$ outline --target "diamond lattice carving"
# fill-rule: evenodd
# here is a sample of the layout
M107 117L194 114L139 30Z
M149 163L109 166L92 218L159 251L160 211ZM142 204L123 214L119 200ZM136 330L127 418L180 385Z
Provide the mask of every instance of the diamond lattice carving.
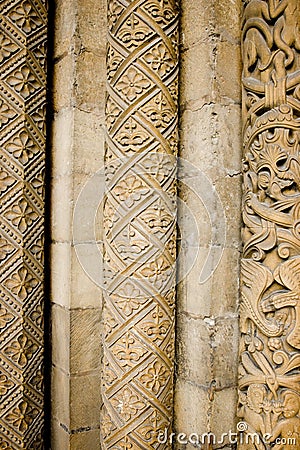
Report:
M178 136L177 126L178 40L178 2L170 0L123 1L109 0L108 5L108 17L109 31L107 61L108 92L106 110L108 135L105 159L107 186L107 194L104 209L105 239L104 243L105 303L103 315L105 327L103 375L102 444L104 449L150 449L159 448L157 436L161 429L169 428L172 421L172 408L174 349L174 328L176 236L175 230L176 220L176 156Z
M42 0L2 0L0 7L0 118L0 192L1 196L0 211L0 273L1 281L0 294L1 298L0 315L0 400L1 404L0 421L0 447L15 450L22 448L35 449L43 449L43 423L44 419L43 388L43 305L44 295L43 278L44 183L46 75L45 56L47 28L47 17L46 2Z

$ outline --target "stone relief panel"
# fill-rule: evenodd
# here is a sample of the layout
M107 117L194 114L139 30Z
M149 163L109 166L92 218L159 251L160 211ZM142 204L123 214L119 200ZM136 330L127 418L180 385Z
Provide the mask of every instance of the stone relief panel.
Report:
M0 190L1 195L0 238L0 273L1 281L0 294L1 298L0 311L0 402L1 406L0 419L0 447L9 450L43 448L43 332L43 303L44 295L43 278L44 184L46 79L46 51L47 21L46 0L2 0L0 7Z
M105 328L103 370L102 449L140 449L167 448L157 441L158 432L171 427L173 398L176 249L176 157L178 138L177 122L178 100L178 6L175 0L108 0L108 18L109 28L107 58L107 97L106 114L108 134L105 159L107 191L104 209L105 234L104 249L105 304L103 313Z
M300 444L300 289L300 70L300 25L299 2L295 0L251 0L244 2L242 26L244 151L243 234L243 255L241 265L241 293L240 324L241 336L239 382L239 416L247 425L244 438L255 432L259 437L259 443L251 441L240 445L240 449L282 449L299 448Z

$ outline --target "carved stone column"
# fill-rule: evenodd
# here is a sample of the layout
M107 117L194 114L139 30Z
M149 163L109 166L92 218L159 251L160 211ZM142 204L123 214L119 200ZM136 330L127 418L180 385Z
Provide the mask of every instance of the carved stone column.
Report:
M177 117L178 51L178 6L175 0L122 1L109 0L109 42L107 58L108 64L108 94L106 111L108 134L106 156L107 195L105 205L105 239L104 243L105 265L105 294L104 321L106 332L104 337L102 439L104 449L130 448L135 449L167 448L165 443L158 447L158 431L171 428L173 393L175 279L176 237L176 185Z
M244 1L242 40L243 61L244 170L243 219L243 250L241 278L241 300L240 317L241 345L239 413L245 430L244 439L252 433L257 433L261 439L258 447L252 443L240 444L240 448L252 448L269 449L277 438L282 439L283 446L276 444L274 448L298 448L300 444L300 251L300 87L300 65L299 2L295 0ZM262 438L265 433L270 434L264 443ZM283 439L296 439L289 442Z
M43 279L44 179L45 136L45 110L46 94L45 83L46 39L47 31L46 26L47 16L45 0L30 0L20 1L2 0L0 7L0 107L0 186L1 200L0 241L1 281L0 330L1 334L0 349L0 447L4 449L41 449L43 445L43 303L44 294Z

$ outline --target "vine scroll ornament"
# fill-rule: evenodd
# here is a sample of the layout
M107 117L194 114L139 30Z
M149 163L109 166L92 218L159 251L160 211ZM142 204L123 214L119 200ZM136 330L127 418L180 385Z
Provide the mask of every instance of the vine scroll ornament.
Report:
M299 142L300 132L300 6L298 0L244 0L242 36L243 65L244 175L243 210L243 252L241 272L241 294L240 321L241 339L239 381L239 415L247 425L247 431L240 449L300 449L300 146ZM255 440L248 439L254 432Z
M43 449L43 346L43 303L44 293L43 278L44 184L46 74L45 62L46 58L47 16L45 0L1 0L0 5L0 180L1 213L0 224L0 337L0 448L8 450L31 449Z
M101 438L103 449L148 449L165 448L157 439L159 431L170 428L172 420L173 392L176 232L176 157L178 137L177 117L178 79L178 9L176 0L108 0L108 19L109 27L107 61L108 90L106 112L108 134L105 161L107 192L104 208L104 279L105 285L103 314L105 333L104 337L103 380L102 386L103 402L101 421Z

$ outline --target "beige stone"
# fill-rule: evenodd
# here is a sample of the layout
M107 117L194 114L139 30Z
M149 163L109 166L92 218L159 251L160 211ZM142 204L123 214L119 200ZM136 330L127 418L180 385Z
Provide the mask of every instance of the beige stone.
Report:
M68 432L60 421L52 417L51 424L51 442L52 448L57 449L71 450L70 449L70 436Z
M103 167L105 131L103 112L90 112L82 111L76 107L74 113L73 159L73 170L77 173L87 174L89 175L102 169ZM100 102L97 101L99 107Z
M95 429L97 430L82 431L78 433L71 435L70 440L70 448L73 450L99 450L100 446L100 434L99 429Z
M179 311L184 311L197 317L202 318L210 315L211 305L211 301L212 279L210 278L200 285L200 275L204 269L205 263L209 254L209 248L200 248L197 252L195 261L191 268L191 262L184 260L184 256L180 257L179 268L179 274L183 277L180 286L180 293L183 295L179 298L178 307ZM180 328L177 332L180 337Z
M73 97L74 93L74 59L73 55L69 54L65 54L61 59L58 59L53 68L53 81L54 85L53 92L53 103L54 111L59 111L65 108L72 107L74 103Z
M51 179L52 196L51 225L51 236L53 241L62 242L71 242L72 236L72 214L73 210L72 193L72 175L64 175Z
M70 243L62 242L52 243L50 252L51 252L52 269L51 284L51 301L56 304L69 309L70 304L71 294L71 248Z
M176 382L175 400L176 420L174 429L178 432L189 430L203 433L210 431L217 433L224 427L224 432L235 428L235 401L238 343L237 309L239 297L238 277L241 241L240 236L241 214L241 183L240 82L241 60L239 43L240 29L240 4L236 2L213 1L209 3L183 1L182 32L183 49L180 90L181 112L181 137L180 156L191 163L194 169L186 172L178 194L188 208L179 207L179 229L188 230L180 242L184 250L179 256L178 271L180 278L178 289L178 313L177 330L179 377ZM197 413L193 407L198 390L202 393ZM200 279L204 267L209 277L203 284ZM194 448L189 444L178 448ZM204 175L197 177L197 170ZM195 427L199 422L203 426ZM230 410L226 416L227 406Z
M175 401L175 433L184 433L188 435L192 433L202 434L207 431L207 411L209 406L208 403L208 394L206 390L190 382L178 379L176 384Z
M181 109L186 109L194 111L199 110L204 106L214 101L214 93L212 90L213 77L212 72L213 65L212 56L212 48L206 41L197 43L183 53L181 59L181 84L180 88L182 93L181 98ZM190 76L191 72L194 76Z
M77 430L86 428L99 429L100 416L101 394L101 389L99 388L101 384L101 374L97 371L78 376L72 376L70 379L70 428L73 430Z
M76 107L87 112L102 110L105 99L105 85L104 81L105 71L105 55L98 55L88 51L84 51L78 55L76 59L76 69L74 91L76 98Z
M79 1L77 6L78 10L77 25L78 37L80 40L81 48L86 50L96 52L94 53L105 55L105 48L104 44L106 40L107 26L106 22L107 8L107 2L103 0L98 1L96 4L94 0L86 0L84 1Z
M70 372L73 374L77 374L92 371L100 368L101 360L101 314L101 309L87 309L85 310L72 310L70 313Z
M237 370L236 370L238 359L237 355L238 353L239 338L238 317L239 316L235 315L231 317L221 318L216 319L215 325L212 338L213 356L213 377L216 382L216 388L221 390L235 387L237 382ZM235 416L234 408L230 410L232 415Z
M101 309L102 305L102 299L103 275L102 252L96 253L98 246L96 243L92 244L88 243L86 244L82 243L71 248L72 256L72 269L71 274L72 292L70 302L70 306L73 308L90 308Z
M212 350L210 340L210 333L208 327L203 320L195 317L191 317L182 313L177 316L177 325L180 335L180 339L177 344L177 359L178 367L177 374L179 378L203 388L209 387L211 380L211 366ZM201 348L201 351L195 351L196 348Z
M236 434L237 430L236 425L237 420L236 418L236 414L237 392L235 386L221 391L217 391L215 394L213 413L211 424L211 431L215 434L218 441L221 441L223 434L231 432ZM224 440L223 445L219 445L219 448L223 448L224 444L229 443L233 444L237 436L232 435L232 443L229 436L223 436Z
M55 4L55 18L54 23L55 27L54 34L54 58L61 58L72 51L73 44L73 40L76 28L76 2L73 0L58 0Z
M52 305L52 329L51 327L52 334L52 360L53 364L68 373L70 369L70 351L71 353L70 344L70 315L69 311L65 308L58 305Z
M215 84L215 88L221 103L239 103L241 99L241 90L239 80L240 80L241 66L240 47L239 43L232 44L228 42L221 42L218 43L217 50L216 71L217 79Z
M236 314L238 310L239 298L239 283L237 279L240 269L240 251L233 249L225 248L222 254L222 258L215 270L212 280L212 290L211 313L216 317ZM232 277L228 277L228 270L229 266L231 271ZM237 280L234 283L233 280Z
M61 110L54 115L54 119L52 125L52 145L51 162L52 160L51 173L52 177L56 178L60 176L70 175L72 173L73 167L72 147L73 143L74 117L74 110L70 107ZM54 200L53 205L57 204Z
M214 10L216 18L215 28L220 33L222 41L226 41L238 44L240 44L240 39L241 35L240 30L240 8L241 6L239 0L233 0L229 2L226 0L214 0ZM239 82L236 83L239 85ZM230 20L227 19L230 18Z
M52 450L83 449L99 450L100 367L101 361L101 330L100 326L101 292L84 262L92 256L94 240L102 238L101 223L99 216L102 195L99 191L104 175L96 177L96 184L89 185L84 191L78 208L78 197L89 181L102 166L104 150L104 97L105 93L106 1L70 1L66 2L57 1L55 20L55 39L53 85L53 101L55 111L52 128L52 204L51 231L53 243L51 250L52 284L53 367L52 378L53 407L54 415L52 437ZM84 250L83 261L75 245L81 245ZM101 263L101 252L98 257Z
M65 427L70 428L70 411L69 407L70 399L70 381L69 376L67 372L55 366L52 367L51 386L52 387L51 398L52 417L56 420L61 422Z

